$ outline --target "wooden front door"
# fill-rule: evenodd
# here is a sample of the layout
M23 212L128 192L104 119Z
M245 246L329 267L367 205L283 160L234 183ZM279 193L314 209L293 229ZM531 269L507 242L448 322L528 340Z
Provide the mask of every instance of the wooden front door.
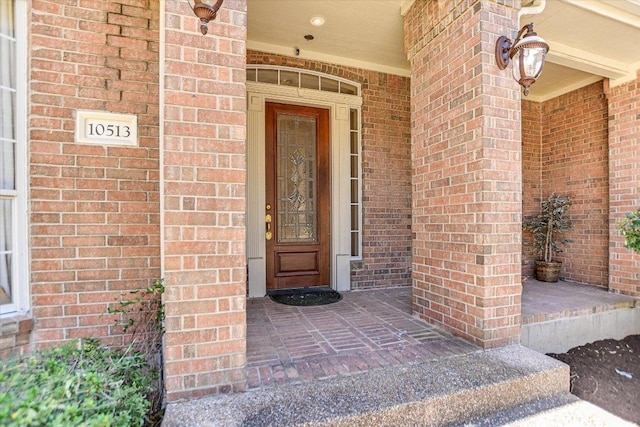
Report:
M267 291L281 289L320 286L329 286L330 200L329 145L329 110L273 103L266 103L266 191L265 222Z

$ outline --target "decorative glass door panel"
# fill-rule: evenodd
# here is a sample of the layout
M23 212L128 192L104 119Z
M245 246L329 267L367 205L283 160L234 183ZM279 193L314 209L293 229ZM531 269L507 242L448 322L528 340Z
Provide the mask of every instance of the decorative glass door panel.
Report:
M280 104L267 103L266 116L266 201L265 212L267 251L267 290L315 286L328 286L329 268L329 151L328 110Z
M278 158L277 192L278 196L277 206L278 214L278 243L288 243L317 242L317 231L315 189L315 171L317 166L316 145L316 119L282 114L278 116L277 150Z

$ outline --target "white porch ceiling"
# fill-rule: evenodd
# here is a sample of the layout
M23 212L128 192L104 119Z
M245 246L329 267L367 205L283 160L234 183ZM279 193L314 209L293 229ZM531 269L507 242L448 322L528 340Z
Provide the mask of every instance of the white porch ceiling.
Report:
M404 52L402 8L410 4L412 0L248 0L248 48L292 56L296 48L300 49L299 57L409 76L409 65ZM611 79L613 85L635 78L635 71L640 68L640 0L547 0L543 12L535 15L522 15L521 25L533 22L537 33L550 44L551 50L541 77L532 87L528 100L543 101L594 82L606 77ZM311 26L310 19L316 15L325 19L325 24L319 27ZM522 0L525 5L537 5L543 0ZM303 37L309 33L315 38L309 42ZM513 28L513 34L504 34L513 38L519 28Z

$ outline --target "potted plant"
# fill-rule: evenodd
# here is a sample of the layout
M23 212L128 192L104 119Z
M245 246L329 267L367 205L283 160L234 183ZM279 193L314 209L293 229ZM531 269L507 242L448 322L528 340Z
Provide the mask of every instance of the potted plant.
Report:
M617 223L617 226L625 238L625 242L624 246L633 250L636 252L640 253L640 208L634 211L626 214L625 218Z
M573 226L567 214L572 202L572 196L563 196L552 193L547 199L541 203L541 212L531 218L523 223L523 229L532 233L533 240L532 244L540 259L536 261L536 279L547 282L557 282L560 273L561 262L553 260L554 255L562 252L561 244L565 244L571 241L567 239L558 237L558 235L573 228Z

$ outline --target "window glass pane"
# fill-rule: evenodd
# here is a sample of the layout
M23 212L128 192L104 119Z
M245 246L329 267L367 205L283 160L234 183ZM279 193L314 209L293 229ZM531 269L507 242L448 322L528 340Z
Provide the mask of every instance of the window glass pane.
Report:
M352 231L357 231L359 228L359 206L357 205L352 205L351 208L351 227Z
M3 36L0 36L0 86L6 89L11 89L15 90L16 86L16 78L15 71L16 67L15 48L16 43L15 39Z
M352 232L351 235L351 256L354 257L358 257L360 256L359 247L360 249L359 242L359 234L356 232Z
M357 204L359 201L358 180L356 179L352 179L351 182L351 203Z
M16 92L0 86L0 141L15 141L15 125L14 114L16 102Z
M340 93L345 94L357 95L357 89L355 85L352 85L347 83L341 82L340 85Z
M264 83L277 84L278 84L278 71L276 70L258 70L258 82Z
M280 74L280 84L283 85L288 86L299 87L299 74L296 72L285 71L281 71Z
M12 142L2 141L0 144L0 189L7 190L15 190L15 155L14 150L15 146Z
M303 88L319 90L319 78L318 76L306 74L302 74L301 77L301 87Z
M357 131L358 129L358 110L354 109L350 109L350 130L353 131Z
M358 157L356 156L351 156L351 177L358 177Z
M256 81L257 73L256 69L247 69L246 76L246 80L251 82L255 82Z
M337 81L328 79L326 78L321 78L321 90L324 91L333 92L338 93L339 90Z
M15 137L16 85L16 41L14 37L14 30L13 19L14 13L13 8L14 2L1 0L0 5L0 189L15 190Z
M15 38L15 31L13 19L14 15L14 1L0 0L0 36L6 36L11 38Z
M358 133L356 132L351 132L350 139L350 151L352 155L356 155L359 154Z
M12 214L12 205L13 201L8 199L0 199L0 262L0 304L11 303L12 287L12 279L11 275L12 269L13 239Z

